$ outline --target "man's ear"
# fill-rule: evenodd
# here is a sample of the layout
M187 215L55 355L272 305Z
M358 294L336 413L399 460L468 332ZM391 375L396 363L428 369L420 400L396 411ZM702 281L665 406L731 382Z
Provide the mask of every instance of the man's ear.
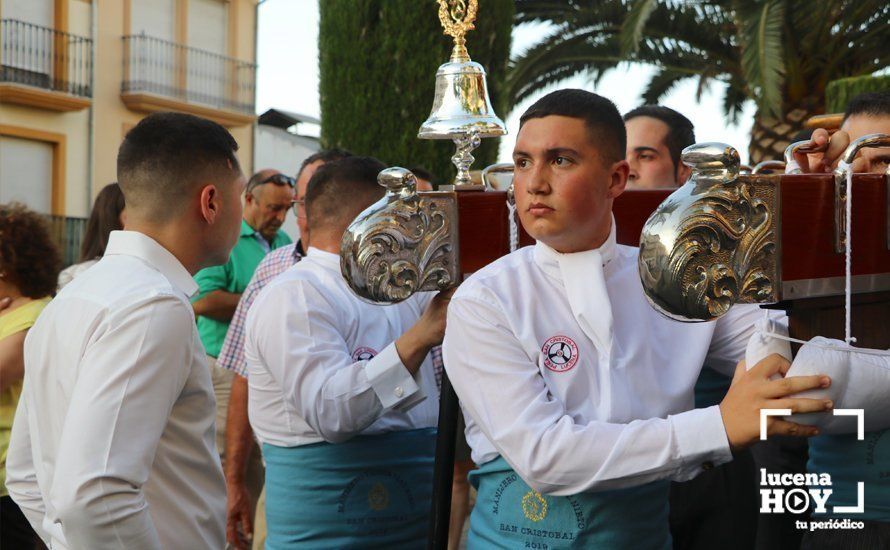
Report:
M676 176L676 182L678 186L682 186L687 181L691 174L692 167L687 165L681 161L677 167Z
M611 168L610 182L608 190L609 198L615 199L625 191L629 172L629 163L625 160L620 160L612 165Z
M220 200L220 193L218 188L214 184L210 184L203 187L200 191L199 197L200 205L200 211L203 218L208 224L213 224L217 216L219 216L221 207Z

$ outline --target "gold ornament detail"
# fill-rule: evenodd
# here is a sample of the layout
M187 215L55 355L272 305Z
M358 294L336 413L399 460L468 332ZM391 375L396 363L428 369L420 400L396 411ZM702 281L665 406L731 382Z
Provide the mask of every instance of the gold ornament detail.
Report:
M445 34L451 36L454 41L454 47L451 58L452 61L469 61L470 58L466 48L465 34L475 28L474 23L478 8L478 0L442 0L438 0L439 8L438 15Z
M532 490L527 493L522 499L522 509L525 517L533 522L539 522L546 518L548 511L548 505L546 500L539 492Z
M389 505L389 495L387 489L382 483L378 482L371 487L368 493L368 504L370 509L374 511L381 511L386 509Z

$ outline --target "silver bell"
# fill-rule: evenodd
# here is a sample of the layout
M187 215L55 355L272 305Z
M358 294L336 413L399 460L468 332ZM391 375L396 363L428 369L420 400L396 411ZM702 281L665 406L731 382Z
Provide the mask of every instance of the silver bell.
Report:
M442 64L437 71L435 94L432 110L428 118L422 125L417 136L423 139L453 139L475 133L481 138L501 136L507 133L504 122L494 114L488 95L485 71L481 65L469 60L456 60L452 58L449 62Z

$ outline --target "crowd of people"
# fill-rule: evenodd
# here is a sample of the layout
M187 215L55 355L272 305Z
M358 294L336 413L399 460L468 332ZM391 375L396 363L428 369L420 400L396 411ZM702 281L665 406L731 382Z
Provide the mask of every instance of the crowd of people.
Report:
M584 90L558 90L533 103L522 116L513 156L513 187L519 221L535 242L475 272L455 290L419 294L390 307L369 303L354 296L340 272L340 241L352 219L384 195L376 177L386 166L377 159L334 148L307 157L295 177L265 168L246 178L237 159L238 144L221 125L190 115L158 112L129 130L118 151L117 178L96 196L78 263L62 271L60 255L41 216L18 204L0 205L0 458L3 548L76 549L417 548L427 546L440 388L444 368L460 399L466 428L459 434L449 547L457 548L469 514L469 548L890 548L890 446L876 444L885 431L867 433L865 442L773 416L765 422L770 439L760 442L761 408L822 413L842 404L798 394L844 382L819 374L784 378L791 361L774 353L750 366L742 360L765 310L741 304L713 323L681 324L657 314L645 299L637 270L637 249L617 244L612 202L627 189L677 188L691 176L680 152L695 141L694 125L682 114L665 106L646 105L621 115L610 100ZM855 482L866 480L864 528L854 531L801 531L792 516L759 514L758 471L831 472L837 498L855 499ZM849 142L869 133L890 133L890 92L855 97L838 131L815 130L810 139L825 152L796 155L795 166L805 172L831 172ZM856 170L886 173L890 154L877 148L863 152ZM294 243L281 228L290 210L295 214L300 238ZM417 190L431 190L432 175L417 167ZM783 313L767 314L775 325L788 323Z

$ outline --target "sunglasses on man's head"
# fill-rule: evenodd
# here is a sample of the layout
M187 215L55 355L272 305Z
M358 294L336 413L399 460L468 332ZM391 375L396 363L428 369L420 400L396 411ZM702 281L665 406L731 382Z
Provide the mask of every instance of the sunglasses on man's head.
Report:
M296 181L295 179L284 174L278 173L270 176L265 179L254 184L248 187L247 192L251 191L260 185L268 183L272 183L276 185L287 185L292 188L295 188Z

